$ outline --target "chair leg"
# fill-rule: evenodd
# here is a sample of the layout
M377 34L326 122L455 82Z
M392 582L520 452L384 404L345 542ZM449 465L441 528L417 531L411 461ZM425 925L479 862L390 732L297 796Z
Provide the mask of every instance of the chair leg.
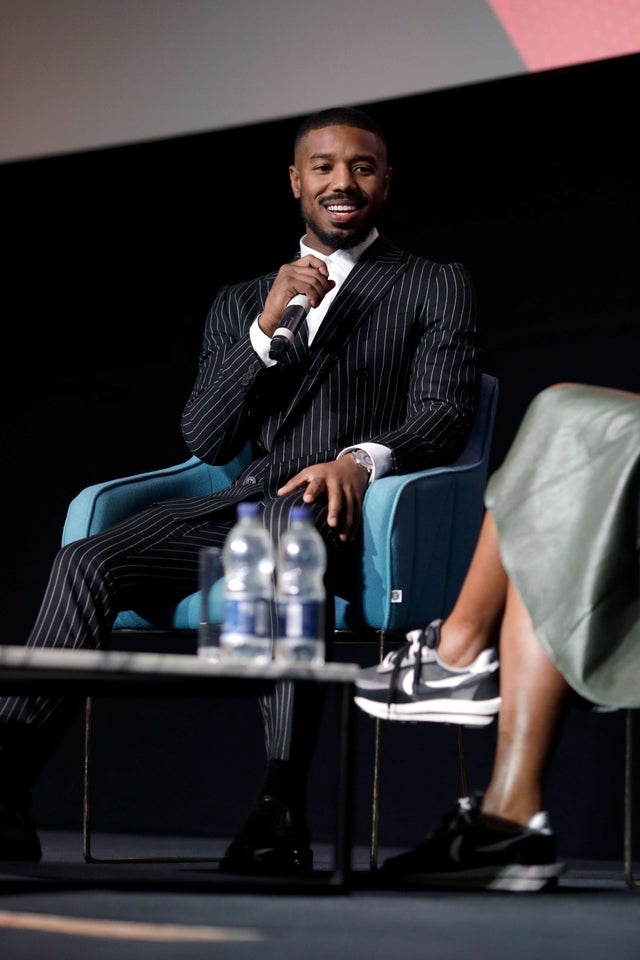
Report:
M382 722L377 717L374 721L374 746L373 769L372 796L371 819L370 848L370 869L375 872L378 868L379 810L380 798L381 763L381 744ZM379 663L384 659L385 651L385 632L380 630L379 639Z
M455 730L458 764L458 768L460 780L460 796L465 798L468 794L468 783L466 771L466 765L464 752L463 733L463 727L459 724L455 724Z
M627 709L625 719L625 767L624 790L624 858L625 880L630 889L640 889L640 880L634 879L633 868L633 722L634 718L632 709Z
M91 863L186 863L219 862L221 858L210 856L187 856L175 857L163 856L141 857L117 857L106 858L96 857L91 850L92 781L93 763L92 737L93 731L93 697L87 697L85 705L84 760L83 783L83 855L86 862Z
M378 861L379 813L380 791L381 751L381 720L377 718L374 721L374 749L372 795L371 825L370 846L370 869L375 872L378 868Z
M92 734L92 715L93 705L91 697L87 697L85 703L84 757L83 778L83 855L86 862L95 862L91 852L91 774L92 754L91 746Z

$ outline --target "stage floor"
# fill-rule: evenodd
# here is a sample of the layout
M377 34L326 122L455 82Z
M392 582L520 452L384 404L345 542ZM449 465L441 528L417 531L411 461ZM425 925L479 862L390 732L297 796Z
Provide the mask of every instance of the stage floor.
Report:
M542 894L384 889L369 868L368 849L355 847L351 889L337 891L321 881L331 868L332 847L315 847L318 886L301 888L286 881L256 884L217 873L217 863L125 864L84 863L80 833L42 830L43 860L38 865L0 863L0 944L3 960L40 956L48 960L81 960L117 956L118 960L215 957L322 960L341 958L392 960L552 960L560 958L635 960L640 956L640 893L625 885L621 861L571 862L556 891ZM229 840L107 835L95 834L95 855L220 856ZM381 849L380 860L397 850Z

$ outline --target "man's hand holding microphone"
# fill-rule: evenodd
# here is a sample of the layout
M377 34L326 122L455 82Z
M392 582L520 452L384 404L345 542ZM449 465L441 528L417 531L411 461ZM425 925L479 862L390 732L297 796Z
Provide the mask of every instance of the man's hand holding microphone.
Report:
M273 359L280 359L292 341L311 308L319 306L323 298L336 285L329 277L327 265L324 261L312 255L308 255L281 267L267 297L263 311L258 321L261 330L272 339L269 356Z

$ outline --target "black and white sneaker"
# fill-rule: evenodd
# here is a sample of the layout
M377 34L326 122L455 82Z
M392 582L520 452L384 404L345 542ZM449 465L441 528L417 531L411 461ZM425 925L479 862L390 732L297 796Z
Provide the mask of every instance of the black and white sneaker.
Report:
M400 673L408 670L415 671L417 664L426 664L434 661L436 649L440 640L440 627L443 620L434 620L426 628L414 630L406 634L406 641L403 645L387 654L379 664L363 669L359 672L356 684L362 691L387 691Z
M386 860L380 870L381 880L396 880L420 886L448 888L534 892L557 887L557 878L567 867L556 861L556 841L546 812L540 811L523 827L500 829L488 825L480 811L481 794L458 799L457 809L443 817L439 827L414 849Z
M390 653L379 665L361 670L355 681L356 692L354 701L359 708L375 718L389 720L455 723L467 726L487 726L500 708L499 681L499 662L494 649L484 650L469 666L462 668L448 667L437 654L442 620L436 620L423 629L407 633L407 642L399 649Z

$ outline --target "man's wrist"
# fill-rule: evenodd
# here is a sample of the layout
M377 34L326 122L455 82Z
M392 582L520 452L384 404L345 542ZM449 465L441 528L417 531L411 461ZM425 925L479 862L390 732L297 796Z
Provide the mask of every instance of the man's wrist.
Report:
M350 452L358 464L366 470L369 477L370 477L374 467L374 462L369 453L362 449L352 449Z
M390 472L392 455L390 449L384 445L373 441L363 441L344 448L337 455L338 459L343 456L356 452L365 453L370 459L365 465L369 473L369 484Z

